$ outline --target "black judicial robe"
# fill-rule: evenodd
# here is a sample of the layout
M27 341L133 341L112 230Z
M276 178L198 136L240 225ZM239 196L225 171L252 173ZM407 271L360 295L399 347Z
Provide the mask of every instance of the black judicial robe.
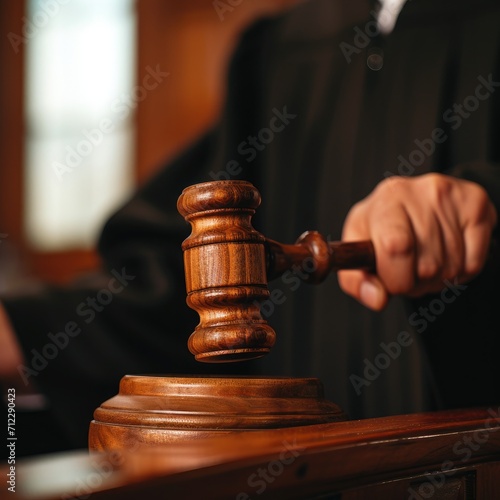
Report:
M93 409L116 392L121 375L129 373L250 373L321 377L328 397L342 406L354 418L439 408L500 403L499 372L498 269L493 264L463 290L444 283L449 302L444 303L439 294L411 303L395 297L383 313L371 313L339 290L335 277L314 288L289 277L272 283L272 288L280 290L280 303L268 305L263 314L278 333L277 345L267 358L241 364L210 366L196 363L186 349L186 339L198 321L195 314L187 308L180 246L190 229L176 211L176 199L186 185L214 179L239 178L254 182L264 199L253 224L268 237L291 243L305 230L317 229L332 239L340 239L343 221L350 207L368 194L387 174L414 175L436 170L482 183L500 209L500 4L495 0L413 0L406 4L391 35L377 35L369 2L345 0L310 0L281 17L258 22L243 38L230 66L227 102L219 124L150 181L105 225L99 245L105 266L102 272L83 279L70 288L46 287L28 295L4 298L4 302L23 347L31 377L50 401L50 421L63 435L60 447L84 447ZM49 335L64 331L69 325L77 334L43 367L32 360L50 341ZM126 284L101 311L89 312L88 302L118 274Z

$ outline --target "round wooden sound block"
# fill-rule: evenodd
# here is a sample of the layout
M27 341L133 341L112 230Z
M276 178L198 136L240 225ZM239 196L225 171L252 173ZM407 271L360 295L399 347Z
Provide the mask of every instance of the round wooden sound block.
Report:
M95 411L89 434L89 448L94 451L127 448L136 445L164 445L175 441L211 437L217 434L318 424L346 420L346 416L338 406L324 399L322 382L314 378L272 378L176 376L128 376L121 380L119 394L104 403Z

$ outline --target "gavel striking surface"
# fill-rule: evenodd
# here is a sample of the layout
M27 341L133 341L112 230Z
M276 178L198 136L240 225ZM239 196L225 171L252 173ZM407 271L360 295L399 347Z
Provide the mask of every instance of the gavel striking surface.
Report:
M323 398L323 388L318 379L224 377L198 377L126 376L121 380L119 394L101 405L95 412L90 428L89 445L91 450L100 450L128 448L136 443L160 445L182 440L197 439L225 433L301 426L345 420L346 416L337 406Z

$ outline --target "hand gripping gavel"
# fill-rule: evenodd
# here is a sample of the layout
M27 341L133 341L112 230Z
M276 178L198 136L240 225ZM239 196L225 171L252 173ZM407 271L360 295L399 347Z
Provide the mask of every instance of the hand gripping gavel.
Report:
M179 198L177 205L179 212L192 225L192 233L183 243L187 295L187 304L200 315L200 323L189 338L188 347L198 361L218 363L245 360L260 357L269 352L275 342L276 334L262 317L260 306L270 295L267 283L290 269L307 269L307 283L319 283L332 271L343 269L363 269L372 272L375 268L375 256L372 241L348 242L327 242L319 233L311 231L303 234L294 245L281 244L266 238L252 227L251 218L260 203L260 194L250 182L234 180L208 182L191 186L185 189Z

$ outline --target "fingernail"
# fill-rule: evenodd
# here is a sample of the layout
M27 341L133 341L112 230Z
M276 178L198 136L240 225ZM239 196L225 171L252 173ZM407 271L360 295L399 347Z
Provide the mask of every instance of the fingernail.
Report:
M362 303L366 306L372 309L380 309L383 299L380 289L370 281L363 281L360 287L360 298Z

